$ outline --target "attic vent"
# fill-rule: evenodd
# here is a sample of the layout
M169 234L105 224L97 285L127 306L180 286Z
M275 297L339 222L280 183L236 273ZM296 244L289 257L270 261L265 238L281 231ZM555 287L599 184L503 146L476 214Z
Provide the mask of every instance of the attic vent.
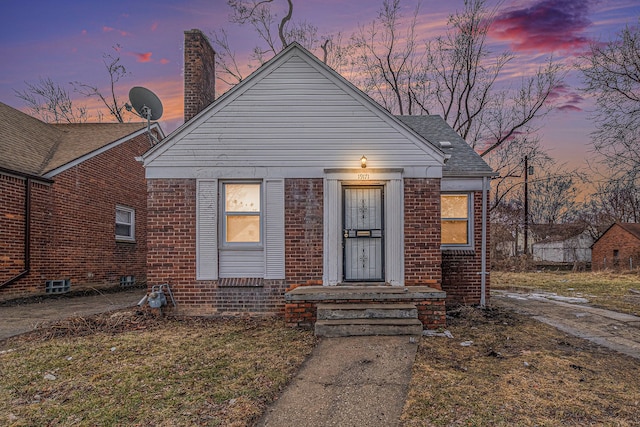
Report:
M65 293L70 290L70 279L64 279L62 280L52 280L46 281L46 294L56 294Z
M451 148L452 146L451 142L447 141L440 141L440 147L444 149Z

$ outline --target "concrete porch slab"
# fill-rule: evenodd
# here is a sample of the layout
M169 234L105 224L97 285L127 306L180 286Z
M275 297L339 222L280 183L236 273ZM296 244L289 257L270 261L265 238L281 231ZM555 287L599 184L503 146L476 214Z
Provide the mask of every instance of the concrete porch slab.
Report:
M442 299L446 298L446 292L426 286L315 286L300 286L285 293L285 302L308 301L323 301L330 300L332 301L351 300L390 301L401 300L421 300Z

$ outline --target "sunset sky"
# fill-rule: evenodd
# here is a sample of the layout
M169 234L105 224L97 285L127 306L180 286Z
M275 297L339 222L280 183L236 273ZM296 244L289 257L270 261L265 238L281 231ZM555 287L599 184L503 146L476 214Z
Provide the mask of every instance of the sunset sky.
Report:
M114 53L112 47L119 44L121 60L131 74L117 85L124 101L131 86L144 86L155 92L163 102L165 114L161 120L162 129L169 133L182 123L182 51L184 30L198 28L208 35L215 30L226 28L239 58L247 58L257 38L249 28L239 28L228 22L229 9L225 0L113 0L109 1L35 0L0 0L0 101L24 111L24 102L16 97L14 90L25 90L25 82L34 83L49 77L72 92L71 81L78 81L100 87L104 92L108 92L108 77L102 61L104 53ZM509 77L517 81L550 55L570 65L593 40L608 41L625 25L637 25L640 14L640 0L504 0L498 8L496 21L490 35L491 48L499 51L509 49L518 57L508 68ZM589 154L589 132L593 129L587 115L593 103L577 91L577 73L571 73L566 84L557 91L560 108L545 123L541 133L542 141L554 158L574 166L584 165ZM300 0L294 2L294 18L315 24L323 34L341 32L346 38L356 31L358 26L371 23L383 0ZM419 38L426 39L443 33L448 15L463 7L463 0L422 0ZM402 0L407 16L417 3L413 0ZM93 105L83 98L77 98L80 104Z

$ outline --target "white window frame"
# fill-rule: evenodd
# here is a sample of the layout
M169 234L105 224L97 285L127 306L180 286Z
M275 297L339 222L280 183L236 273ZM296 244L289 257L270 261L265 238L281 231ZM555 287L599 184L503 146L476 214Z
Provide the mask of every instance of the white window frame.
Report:
M264 214L265 208L264 185L262 180L226 180L220 182L220 222L219 226L220 232L220 249L262 249L264 246ZM226 220L227 216L226 205L226 184L255 184L260 186L260 210L257 212L246 212L244 214L252 216L259 215L259 242L227 242L226 231ZM231 215L243 215L242 212L232 212Z
M135 242L135 209L128 207L120 205L116 205L115 211L114 232L116 241L131 242ZM119 211L126 212L130 214L130 223L118 222L117 217L117 212ZM129 229L130 231L128 235L121 235L117 234L117 225L119 224L126 225L130 227Z
M473 230L474 231L473 225L474 221L473 209L474 203L474 192L442 192L440 197L445 196L467 196L467 243L463 244L441 243L441 249L446 250L474 250ZM441 231L442 229L442 225L445 219L452 220L461 220L466 218L445 218L441 217Z

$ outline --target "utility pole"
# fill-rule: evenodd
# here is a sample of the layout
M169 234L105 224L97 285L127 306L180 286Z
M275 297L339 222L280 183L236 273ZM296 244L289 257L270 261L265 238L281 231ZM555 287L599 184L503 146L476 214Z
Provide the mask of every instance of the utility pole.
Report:
M528 161L528 156L525 156L524 159L524 254L526 255L529 253L528 246L529 216L528 195L528 178L530 174L533 175L533 166L529 166Z

